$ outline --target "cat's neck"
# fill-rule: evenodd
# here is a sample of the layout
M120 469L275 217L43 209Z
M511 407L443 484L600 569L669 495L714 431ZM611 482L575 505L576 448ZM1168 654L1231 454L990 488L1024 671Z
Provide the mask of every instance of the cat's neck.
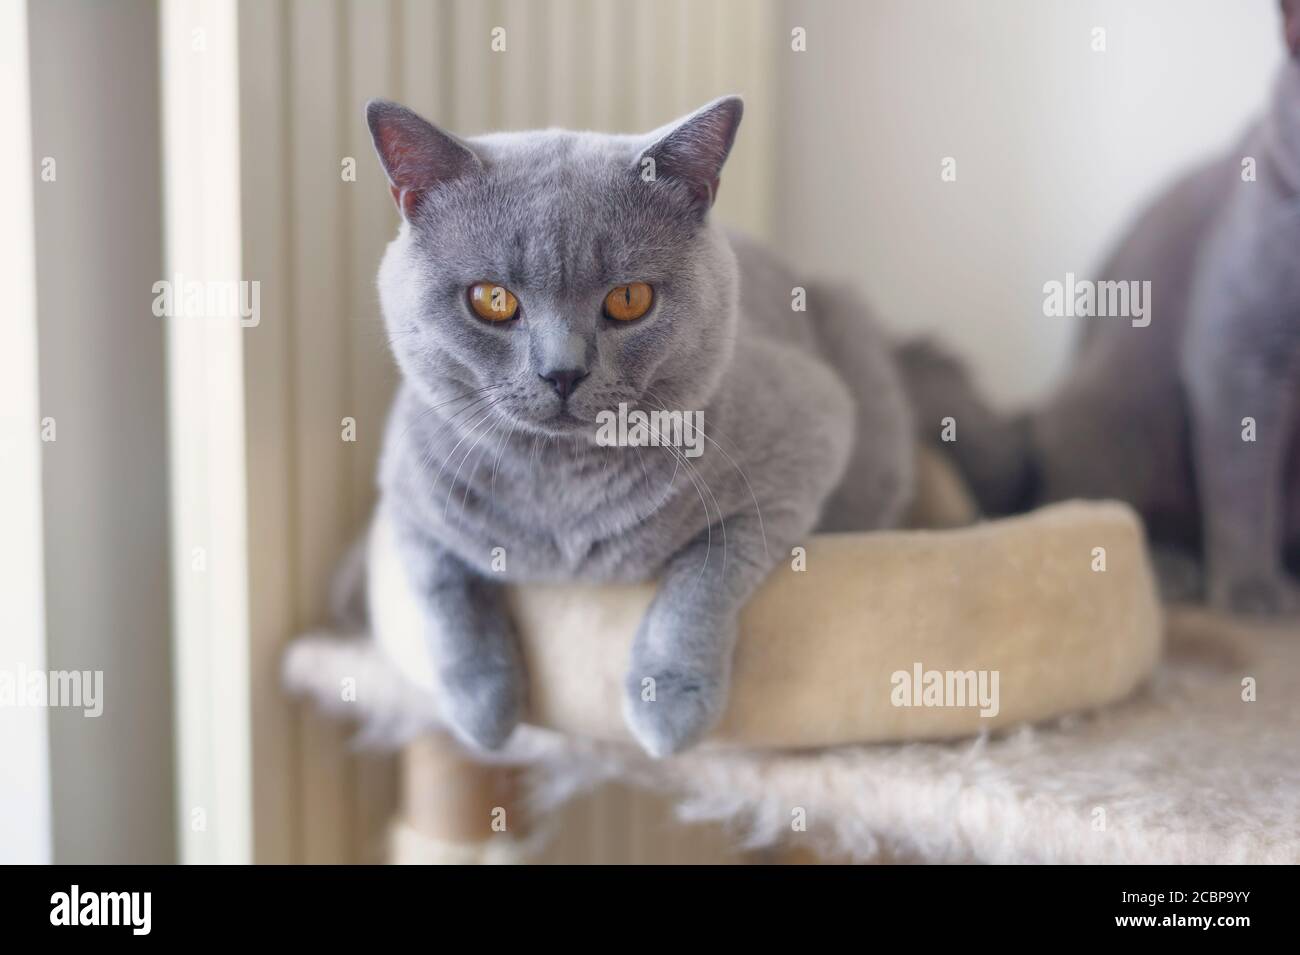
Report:
M435 483L464 480L470 473L529 477L529 481L563 481L577 483L595 478L607 481L618 475L629 474L642 478L689 465L706 447L705 423L716 420L717 402L698 412L680 413L672 422L651 417L647 429L637 429L638 411L649 417L659 409L650 404L627 406L612 414L612 420L602 431L596 423L574 433L546 433L524 423L512 421L494 408L492 399L467 390L456 397L428 398L404 382L395 403L389 436L407 447L407 453L420 456Z

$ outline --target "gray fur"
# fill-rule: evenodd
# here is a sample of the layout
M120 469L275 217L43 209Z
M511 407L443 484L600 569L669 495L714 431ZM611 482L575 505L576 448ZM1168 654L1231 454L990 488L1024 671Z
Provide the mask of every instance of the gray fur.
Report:
M985 403L965 364L935 343L921 338L900 346L896 355L922 441L927 439L953 459L983 513L1008 514L1031 505L1035 489L1031 450L1032 432L1029 414L1006 415ZM957 421L957 440L938 444L944 419L951 417Z
M413 582L424 597L431 643L455 732L473 744L494 748L505 740L524 712L522 662L499 591L506 582L659 580L659 590L634 641L625 687L626 721L647 752L661 756L693 743L719 718L725 703L738 611L771 570L812 532L824 510L833 530L889 527L901 517L911 487L911 423L889 351L863 308L839 291L811 287L808 313L791 311L791 288L802 283L760 247L726 235L707 214L742 111L739 99L726 98L645 137L554 131L487 135L462 143L394 104L371 103L368 121L405 218L379 269L380 302L403 379L386 434L380 470L381 506L394 518ZM707 441L703 455L689 460L670 448L603 447L595 443L596 413L622 402L638 409L702 410ZM466 306L466 288L485 279L507 286L521 301L518 321L485 324ZM602 316L602 300L611 287L633 280L653 285L656 304L640 321L620 325ZM559 367L586 373L566 403L542 377ZM656 180L641 178L645 156L655 158ZM505 569L493 569L493 548L504 548ZM646 680L653 680L654 702L642 699Z
M1074 365L1044 407L1013 420L990 413L961 371L937 383L915 358L904 363L929 417L945 406L958 419L969 409L976 425L960 431L958 465L988 486L980 496L995 511L1074 497L1111 497L1129 501L1142 512L1155 547L1176 552L1163 554L1158 565L1178 569L1176 591L1188 594L1187 561L1177 551L1204 559L1207 599L1221 609L1264 614L1300 612L1300 588L1285 568L1286 553L1300 559L1300 59L1293 55L1280 74L1264 117L1230 154L1185 176L1143 214L1097 278L1151 281L1153 312L1148 328L1110 319L1084 319L1085 329ZM1242 181L1242 158L1256 159L1258 180ZM1289 9L1291 36L1300 35L1300 3ZM1243 441L1243 418L1256 420L1257 440ZM987 464L982 476L971 458ZM1029 436L1014 450L1026 426Z

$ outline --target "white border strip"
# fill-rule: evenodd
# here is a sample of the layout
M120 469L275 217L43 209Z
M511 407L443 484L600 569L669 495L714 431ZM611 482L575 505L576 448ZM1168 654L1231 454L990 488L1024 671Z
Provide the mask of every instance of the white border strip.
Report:
M31 150L27 7L23 0L0 2L0 128L5 129L8 144L0 154L0 262L5 263L5 319L0 324L0 445L0 528L0 578L7 584L0 605L0 669L15 673L20 663L30 671L45 669L44 561L42 527L41 461L33 192L34 177L38 174ZM31 707L0 710L0 863L45 864L52 860L48 710Z
M238 320L168 318L168 393L172 507L178 846L182 863L249 863L253 849L246 489L242 333ZM240 164L237 9L233 0L165 0L161 8L160 33L163 105L166 279L181 273L187 280L224 281L241 279Z

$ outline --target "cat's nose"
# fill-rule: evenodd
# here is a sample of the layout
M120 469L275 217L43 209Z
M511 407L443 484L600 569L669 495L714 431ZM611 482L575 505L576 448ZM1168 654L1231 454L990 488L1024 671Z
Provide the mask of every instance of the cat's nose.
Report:
M540 377L549 382L561 399L566 399L570 396L580 383L589 374L585 369L572 368L570 369L560 369L542 373Z

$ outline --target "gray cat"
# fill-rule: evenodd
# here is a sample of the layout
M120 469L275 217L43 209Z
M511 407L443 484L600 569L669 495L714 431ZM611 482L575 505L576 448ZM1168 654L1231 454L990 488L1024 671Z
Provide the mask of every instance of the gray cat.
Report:
M742 101L730 96L648 135L607 135L554 130L457 139L395 103L371 102L366 119L403 220L383 259L378 280L382 310L403 379L386 433L380 470L380 515L393 525L403 561L423 606L424 625L449 721L462 740L487 748L500 746L524 713L524 682L517 642L501 596L505 583L544 581L659 581L659 590L634 640L624 693L626 721L648 753L664 756L693 743L715 723L724 708L738 611L771 570L818 526L840 530L881 529L899 521L910 496L913 425L889 347L860 304L839 290L810 287L807 312L792 309L792 289L803 284L761 247L725 234L708 215L742 115ZM619 408L702 413L706 440L698 457L671 446L611 446L599 440L598 415Z
M1300 564L1300 0L1283 0L1286 37L1291 56L1278 77L1265 115L1228 155L1185 176L1149 208L1122 242L1098 278L1151 282L1152 319L1146 328L1111 318L1088 318L1075 363L1045 406L1021 418L1000 418L981 401L960 367L924 344L903 350L902 363L923 422L951 414L959 420L958 441L948 446L987 511L998 513L1071 497L1112 497L1132 502L1144 516L1172 594L1188 596L1190 579L1170 572L1189 566L1174 556L1183 552L1203 557L1205 597L1220 609L1268 615L1300 612L1300 588L1285 566ZM1243 175L1252 160L1257 179Z

